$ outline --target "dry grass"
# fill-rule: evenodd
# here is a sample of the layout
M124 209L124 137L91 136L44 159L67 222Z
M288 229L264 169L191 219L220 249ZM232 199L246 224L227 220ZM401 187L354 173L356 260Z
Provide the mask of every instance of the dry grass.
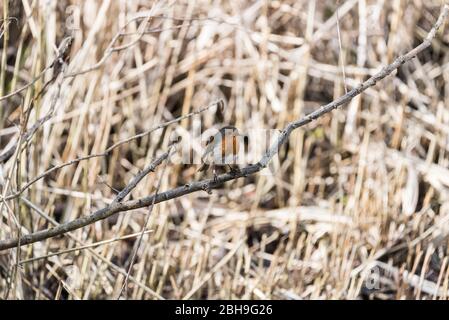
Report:
M122 297L137 299L163 298L234 299L350 299L369 298L392 299L447 299L449 294L449 102L448 33L444 26L429 49L341 109L295 131L274 165L275 175L257 175L234 181L211 193L196 193L155 205L148 217L148 208L125 212L68 234L13 250L0 252L0 292L3 299L101 299L118 297L146 218L150 218ZM55 171L30 186L17 198L1 202L0 239L36 231L83 216L110 203L135 175L169 146L171 134L184 135L201 120L203 129L231 123L244 132L254 128L283 128L287 123L336 98L403 54L422 41L436 20L443 1L415 1L343 0L338 11L340 36L337 31L336 1L158 1L59 1L1 0L2 18L19 17L18 21L2 20L0 97L28 84L54 60L59 43L76 26L68 68L52 83L52 69L24 91L0 102L0 156L20 140L29 140L0 166L1 196L8 196L51 167L90 154L101 154L115 143L203 107L217 99L224 99L227 107L222 115L213 108L120 145L108 154L75 163ZM168 164L140 182L130 196L135 199L154 193L159 183L162 191L198 179L197 166ZM22 134L49 115L29 139Z

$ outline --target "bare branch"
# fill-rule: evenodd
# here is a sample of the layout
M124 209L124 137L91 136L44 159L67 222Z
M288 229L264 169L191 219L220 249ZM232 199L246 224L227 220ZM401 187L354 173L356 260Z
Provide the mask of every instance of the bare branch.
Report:
M114 149L121 145L136 139L141 138L148 135L156 130L161 129L170 125L204 112L211 108L211 107L216 106L223 109L224 103L222 99L217 99L219 100L214 101L206 106L203 107L197 110L161 124L139 134L129 137L118 142L113 145L105 150L105 153L109 153Z
M47 115L36 121L31 127L31 128L24 133L19 138L14 144L9 147L9 149L0 155L0 163L3 163L7 161L14 153L17 147L18 142L20 141L24 142L28 142L38 129L47 121L51 118L51 114L47 114Z
M107 244L118 241L125 240L139 236L140 236L141 232L138 232L122 236L100 241L93 243L80 246L55 252L52 252L42 256L39 256L19 261L19 265L22 265L44 259L47 259L54 256L61 255L73 252L80 251L91 248ZM152 233L152 230L144 230L144 234Z
M132 179L129 185L119 193L112 203L105 208L110 208L114 207L119 204L122 199L134 189L137 185L150 171L154 171L157 166L161 164L164 160L168 158L173 146L171 146L168 152L165 153L156 159L140 173L136 177ZM58 234L64 234L72 230L78 229L79 228L71 229L66 229L65 224L61 224L54 228L49 230L59 229L63 229L65 231ZM20 240L20 245L24 245L23 244ZM1 205L6 202L1 202L0 207ZM17 246L19 241L14 245ZM72 221L75 222L79 219ZM94 220L97 221L99 220ZM34 242L36 241L31 241Z
M61 169L65 167L79 163L79 162L99 157L105 157L113 150L124 144L136 139L146 136L157 130L164 128L170 125L204 112L216 105L220 108L223 108L224 103L222 99L219 99L197 110L182 116L176 118L156 126L148 130L133 136L121 140L109 147L103 153L91 154L74 159L53 167L45 171L29 181L19 190L3 198L0 197L0 203L3 201L11 200L19 196L32 185L43 178L49 175L53 172ZM24 136L24 141L28 141L29 139L42 124L51 118L48 115L37 121ZM0 164L11 157L14 152L16 144L14 144L10 149L0 156Z
M91 255L105 264L113 270L118 273L126 277L126 271L110 261L102 255L98 253L70 232L63 235L72 239L77 243L81 245L80 249L86 249ZM21 196L21 199L27 206L33 210L40 216L53 225L56 226L60 225L59 223L26 198ZM155 292L150 288L130 275L129 279L139 287L152 296L158 299L164 300L162 299L164 298ZM98 244L103 244L106 242L101 242ZM109 239L104 241L110 241Z
M68 74L66 77L67 78L75 77L79 75L85 74L100 68L114 52L117 52L125 50L137 44L141 39L143 37L146 26L148 25L152 17L152 13L154 8L155 8L155 4L154 4L148 15L144 17L143 23L139 26L139 30L138 30L136 39L135 39L129 43L116 47L114 45L123 34L122 31L118 32L113 38L109 44L102 57L96 64L85 69ZM120 30L125 30L127 26L138 19L135 18L128 21Z
M55 70L55 75L50 81L45 84L43 90L51 81L55 80L55 79L61 68L62 63L63 65L64 56L68 54L68 49L69 51L72 41L72 37L67 37L62 40L60 45L58 49L57 55L51 64L43 69L33 80L26 84L22 87L4 96L0 97L0 102L7 99L25 90L35 84L46 72L52 68L56 69Z
M346 79L345 64L344 53L342 47L342 42L341 37L340 26L339 19L340 21L339 14L339 1L337 1L336 15L337 21L337 30L339 49L340 58L342 73L343 80L345 92L346 94L348 90L347 88Z
M116 202L121 202L137 185L141 180L151 172L154 172L157 166L159 166L164 160L168 159L170 154L172 150L172 148L170 148L170 149L159 157L149 165L143 170L137 174L125 188L120 192L119 193L113 201L113 203Z
M144 232L147 228L148 223L151 216L152 211L154 207L154 199L150 206L147 213L142 229L141 233L134 250L131 259L128 269L127 274L123 282L123 284L119 293L118 298L119 300L124 290L127 297L128 280L132 270L139 249L144 235ZM166 169L170 155L175 145L171 145L169 150L166 154L165 158L166 160L155 191L156 196L159 192L160 188L162 184L162 180ZM134 186L146 175L145 172L154 171L154 166L152 165L145 170L140 174L136 176L134 180L127 187ZM125 195L126 197L125 190L128 189L128 193L133 189L126 188L120 193L123 193L122 200ZM116 200L120 198L120 194L114 199Z
M286 142L292 131L309 123L345 104L361 93L389 75L403 64L417 56L421 52L430 46L432 40L446 18L449 12L449 5L445 4L437 21L422 43L404 55L400 56L392 63L346 94L328 104L323 106L299 120L289 123L267 152L257 164L251 165L244 168L239 172L227 173L221 175L214 179L206 179L172 189L159 194L152 195L141 199L129 201L121 203L114 203L89 215L69 222L48 230L43 230L24 236L20 239L20 245L24 245L40 241L78 229L113 215L119 212L145 207L172 199L198 191L214 189L220 186L225 182L256 173L265 168L282 145ZM19 243L19 239L9 239L0 241L0 250L10 249Z

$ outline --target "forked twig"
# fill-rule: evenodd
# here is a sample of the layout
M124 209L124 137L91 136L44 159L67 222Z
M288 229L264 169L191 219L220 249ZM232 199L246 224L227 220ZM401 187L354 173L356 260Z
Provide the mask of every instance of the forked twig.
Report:
M11 200L18 197L33 184L54 172L68 166L76 164L80 162L94 158L103 157L107 156L113 150L124 144L134 140L148 135L157 130L162 129L170 125L204 112L216 105L219 108L224 108L224 103L222 99L219 99L197 110L176 118L155 126L148 130L117 142L101 153L92 154L76 158L48 169L35 177L25 184L17 191L2 198L0 195L0 203L3 201ZM24 137L25 142L30 138L40 126L51 117L47 116L36 122L27 132ZM11 157L15 149L13 145L10 149L0 156L0 164ZM8 151L12 149L12 152Z

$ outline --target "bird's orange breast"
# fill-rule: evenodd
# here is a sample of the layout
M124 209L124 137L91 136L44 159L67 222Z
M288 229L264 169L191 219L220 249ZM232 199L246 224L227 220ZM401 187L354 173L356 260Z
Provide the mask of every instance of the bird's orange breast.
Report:
M221 143L221 155L224 160L226 157L233 156L233 157L237 156L239 148L239 144L238 139L236 135L227 135L222 138Z

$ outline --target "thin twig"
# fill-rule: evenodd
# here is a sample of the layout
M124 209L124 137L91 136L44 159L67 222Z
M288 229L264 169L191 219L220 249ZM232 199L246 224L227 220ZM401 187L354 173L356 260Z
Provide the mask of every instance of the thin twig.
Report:
M110 261L106 258L101 255L91 248L87 248L87 250L91 255L107 265L109 267L116 272L126 277L126 271ZM55 226L59 226L60 224L37 206L26 198L21 196L21 200L29 207L36 212L43 218L50 223ZM139 281L130 275L129 279L133 282L140 288L152 296L159 299L163 300L163 297L158 294L151 289L147 286ZM64 235L70 238L82 246L86 246L83 241L80 240L69 232Z
M286 142L293 130L303 126L313 121L345 104L358 95L367 89L374 86L379 81L385 78L402 65L430 46L432 40L446 18L449 12L449 5L445 4L437 21L422 43L404 55L400 56L390 64L361 84L344 95L330 103L323 106L299 120L289 123L269 149L257 164L251 165L244 168L239 172L227 173L221 175L214 179L206 179L172 189L159 194L152 195L141 199L119 203L112 204L89 215L66 223L52 229L42 230L22 237L20 241L21 245L25 245L50 238L56 236L78 229L113 215L119 212L131 210L170 200L184 195L203 190L208 190L219 187L225 182L233 180L253 174L260 171L267 166L274 155L278 153L280 147ZM0 242L0 250L4 250L16 246L19 241L18 239L7 239Z
M197 110L182 116L176 118L156 126L148 130L133 136L121 140L109 147L103 152L84 156L74 159L53 167L43 172L28 182L19 190L9 195L4 198L0 197L0 202L11 200L19 196L32 185L38 181L56 171L68 166L76 164L80 162L94 158L108 156L112 150L113 150L124 144L136 139L146 136L157 130L164 128L170 125L204 112L216 105L220 108L223 108L224 104L223 100L219 99ZM35 131L45 122L51 117L46 116L35 123L26 134L24 140L28 141L30 136L34 135ZM0 164L12 156L15 149L13 145L8 151L0 156ZM9 150L11 150L12 150L11 155Z
M22 265L44 259L47 259L54 256L65 254L73 252L80 251L91 248L107 244L118 241L125 240L139 236L141 233L140 231L138 232L122 236L100 241L93 243L72 248L46 254L46 255L35 257L24 260L19 261L19 265ZM144 230L144 233L147 234L152 232L152 230Z
M339 46L340 60L342 71L343 80L345 92L346 94L348 91L346 82L345 63L344 56L342 47L342 43L340 30L339 17L339 1L337 1L336 15L337 23L337 28L338 42Z
M47 115L41 118L34 123L29 130L22 134L22 138L17 139L25 143L27 143L39 128L47 121L51 118L51 114L47 114ZM14 153L16 149L18 141L16 141L13 145L9 147L9 149L0 155L0 163L3 163L7 161Z
M139 134L129 137L118 142L106 149L104 153L110 153L114 149L121 145L136 139L138 139L148 135L156 130L164 128L170 125L204 112L210 109L211 107L216 106L222 109L224 105L223 99L218 99L207 105L202 107L197 110L161 124Z
M154 172L157 166L159 166L164 160L168 159L171 152L171 147L170 150L166 152L159 157L153 162L135 176L133 178L129 184L121 191L119 193L115 198L112 203L119 202L120 202L135 188L139 182L151 172Z
M68 37L62 41L58 50L57 56L53 62L50 66L54 68L56 73L52 80L58 79L58 81L55 95L53 96L51 101L49 110L46 115L38 120L32 125L30 129L23 133L22 134L22 139L18 139L27 144L34 135L39 128L52 117L57 102L60 96L62 84L64 78L64 74L67 65L64 57L67 53L68 47L69 49L71 44L72 38ZM12 155L17 146L17 142L11 146L9 150L0 155L0 163L7 161ZM25 112L27 118L29 115L31 110L30 106ZM59 76L60 73L62 73L60 77Z
M130 275L139 249L146 229L154 207L154 199L149 208L144 222L140 236L136 245L133 252L128 270L122 286L118 296L119 300L124 290L127 294L128 280ZM141 174L137 175L126 188L122 192L122 198L119 194L114 201L118 199L123 199L126 194L130 192L132 186L136 187L137 183L147 174L143 174L145 171L145 169ZM172 145L169 149L164 159L166 159L165 163L156 188L155 193L157 195L160 189L162 182L172 150L176 146ZM146 171L154 171L154 166L152 165L147 168L153 168Z
M57 69L62 65L63 60L63 56L67 54L67 52L70 47L72 41L72 37L67 37L62 40L55 58L50 65L46 67L31 81L20 88L4 96L0 97L0 102L7 99L25 90L35 84L46 72L52 68ZM52 81L56 78L54 76L51 81ZM49 83L47 82L44 88ZM56 76L58 72L54 75Z
M143 23L139 26L139 30L136 39L126 44L116 47L113 46L121 36L122 38L122 32L128 25L137 20L135 18L128 21L113 38L109 44L102 57L97 63L92 66L86 68L82 70L68 74L66 77L67 78L75 77L79 75L85 74L100 68L114 52L122 51L130 48L139 43L144 34L145 29L150 21L151 20L153 11L156 6L157 2L156 2L151 9L148 15L144 17Z

